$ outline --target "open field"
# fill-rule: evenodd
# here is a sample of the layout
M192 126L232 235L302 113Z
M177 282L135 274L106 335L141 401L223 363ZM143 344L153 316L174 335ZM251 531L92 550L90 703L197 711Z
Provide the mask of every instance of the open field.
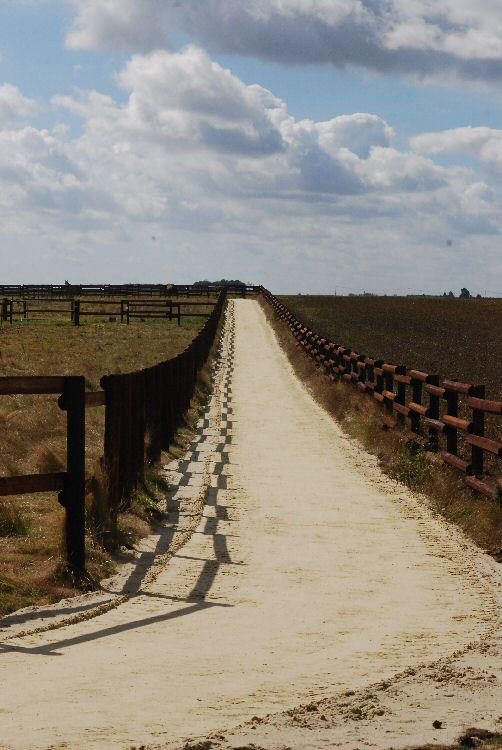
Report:
M0 331L0 376L80 374L86 376L88 390L98 390L100 377L104 374L126 372L149 366L177 355L189 344L204 323L204 318L189 319L184 318L181 326L161 320L135 321L129 326L89 319L79 329L69 324L27 323L1 326ZM49 601L67 593L55 574L61 561L61 542L64 511L58 503L56 493L51 493L0 499L0 613L33 602ZM65 470L66 436L65 414L58 408L55 396L1 396L0 401L0 476L47 472ZM104 408L88 410L86 417L86 471L92 474L96 462L103 452ZM100 548L90 549L90 570L100 574L106 571L108 563Z
M487 398L502 400L502 300L479 299L455 299L408 297L359 297L303 296L285 296L280 298L299 318L309 324L319 333L359 353L394 364L418 369L447 378L455 378L464 382L486 384Z

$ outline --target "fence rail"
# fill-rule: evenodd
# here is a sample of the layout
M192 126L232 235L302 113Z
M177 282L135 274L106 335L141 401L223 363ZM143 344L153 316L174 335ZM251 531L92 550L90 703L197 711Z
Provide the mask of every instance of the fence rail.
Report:
M155 463L160 459L161 451L168 449L193 396L199 371L206 361L214 341L219 322L226 300L224 289L204 325L187 348L178 356L149 368L131 373L104 376L101 380L102 391L85 393L85 377L78 376L0 377L0 396L17 395L58 395L59 408L67 413L67 467L65 472L48 474L0 477L0 496L59 491L59 501L66 511L65 531L68 567L76 575L85 574L85 409L105 407L104 453L102 463L107 482L108 504L111 520L115 520L120 510L128 506L133 491L144 478L145 461Z
M297 346L310 356L331 382L341 381L352 385L381 405L383 412L383 422L387 428L401 428L406 439L415 439L419 436L425 437L427 449L439 453L444 462L462 474L466 485L475 491L502 503L502 478L495 476L493 471L487 468L486 455L502 458L502 442L485 436L487 417L502 416L502 402L486 399L485 385L465 383L450 379L441 380L439 375L388 363L381 359L374 359L321 336L297 318L289 308L267 290L262 287L262 295L275 311L280 319L286 323L297 342ZM497 465L496 472L502 471Z
M66 472L54 474L29 475L10 477L0 477L0 496L4 496L53 491L59 491L58 501L66 510L65 532L68 566L76 574L81 574L85 569L85 380L84 376L67 376L63 377L0 377L0 395L18 395L35 394L40 395L59 394L58 402L61 409L65 411L67 416L67 467Z
M6 298L2 299L0 321L13 324L16 317L22 321L33 320L45 320L51 317L66 318L79 327L82 317L120 316L120 321L129 323L133 318L175 320L181 325L181 318L208 318L211 312L194 312L193 308L203 307L208 308L213 306L217 303L209 299L205 302L182 302L169 299L161 299L157 301L140 299L102 300L75 299L58 297L53 299L26 299ZM43 304L61 304L63 307L39 307Z
M101 297L142 297L193 296L218 296L224 287L228 294L238 294L242 296L259 293L261 287L250 285L245 286L237 285L229 285L225 286L189 284L185 285L167 284L102 284L80 285L65 284L35 285L5 285L0 285L0 297L20 297L28 299L35 297L41 298L94 296Z

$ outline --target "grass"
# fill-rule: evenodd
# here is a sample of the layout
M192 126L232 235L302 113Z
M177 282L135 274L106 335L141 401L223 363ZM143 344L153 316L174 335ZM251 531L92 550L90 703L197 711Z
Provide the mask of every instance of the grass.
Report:
M458 525L477 544L502 561L502 509L497 503L474 493L466 487L458 473L443 464L437 455L430 453L418 443L403 442L401 432L382 429L382 411L380 406L374 401L343 382L332 383L298 347L288 328L277 317L270 306L262 301L264 311L295 370L315 399L338 421L344 431L359 441L368 452L377 456L382 470L414 491L419 491L428 497L432 508L450 521Z
M135 321L129 326L92 318L79 328L55 323L25 323L0 326L0 376L84 374L89 390L98 389L100 377L105 374L132 371L171 358L185 349L205 322L203 318L183 319L181 326L165 321ZM62 574L64 566L64 550L62 546L64 510L58 505L56 493L41 493L0 500L0 616L28 604L53 602L75 591ZM54 396L1 396L0 403L0 476L57 471L65 468L66 430L64 413L59 410ZM150 530L155 518L155 497L160 495L161 481L150 472L144 487L120 522L121 538L106 546L99 532L99 523L92 523L87 536L88 572L98 580L111 573L115 565L109 552L125 541L131 544ZM104 409L90 409L86 415L86 462L89 484L103 451ZM172 449L180 451L207 396L209 377L207 368L202 375L192 407ZM91 492L87 498L90 513L93 500Z

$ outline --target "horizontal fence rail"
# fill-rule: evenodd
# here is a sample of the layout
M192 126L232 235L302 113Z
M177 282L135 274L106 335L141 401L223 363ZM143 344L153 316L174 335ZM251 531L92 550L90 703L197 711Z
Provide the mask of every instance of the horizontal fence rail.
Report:
M207 318L211 315L207 308L212 308L217 302L210 300L203 302L191 301L187 302L164 299L156 301L143 299L101 300L72 299L58 297L53 299L29 299L3 298L1 309L1 321L13 324L15 320L30 321L48 320L52 317L67 319L75 325L80 326L82 317L112 318L116 320L120 316L120 322L129 324L132 319L162 319L171 321L176 320L179 326L182 318ZM60 304L62 307L47 307L48 304ZM201 308L206 308L205 312L195 311Z
M0 477L0 496L5 496L54 491L59 491L58 501L66 510L65 533L68 567L76 574L82 574L85 570L85 400L85 378L81 376L66 376L64 377L0 377L0 395L38 395L59 394L59 407L66 412L67 422L67 468L65 472L48 474L7 477Z
M243 296L259 293L261 287L252 285L212 285L190 284L186 285L164 284L102 284L80 285L65 284L61 285L0 285L0 297L42 298L95 296L100 297L151 297L184 296L218 296L224 288L228 294L237 294Z
M502 458L502 441L485 437L486 419L502 415L502 402L486 399L485 385L463 383L456 380L441 380L438 375L389 363L360 354L347 347L321 336L296 317L289 308L267 290L262 287L262 295L288 327L298 345L317 365L331 382L341 381L350 384L382 406L384 426L390 429L401 428L405 438L411 440L421 436L426 439L425 447L431 451L438 452L444 462L462 474L466 485L475 491L502 503L502 478L494 476L487 468L487 456Z
M65 472L7 477L0 477L0 496L6 496L57 491L59 501L66 511L65 533L68 567L76 575L85 575L85 409L105 407L104 450L102 464L106 479L108 506L112 520L116 520L119 511L127 508L132 494L144 477L145 462L154 463L160 459L161 451L168 449L193 397L198 375L209 355L226 300L226 291L222 290L204 325L186 349L176 357L140 371L130 373L104 376L101 380L102 391L86 392L84 376L0 377L0 396L25 395L58 395L59 408L66 412L67 430L67 467Z

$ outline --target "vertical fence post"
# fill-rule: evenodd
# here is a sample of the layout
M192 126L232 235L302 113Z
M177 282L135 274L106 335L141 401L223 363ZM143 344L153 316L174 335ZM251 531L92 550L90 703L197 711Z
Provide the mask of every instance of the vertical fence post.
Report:
M122 376L118 375L102 376L100 383L105 393L106 402L105 419L104 454L104 468L106 476L108 505L112 530L116 528L119 506L121 498L120 481L120 458L119 453L123 411L120 387L120 381Z
M181 324L181 303L178 303L177 306L177 323L179 327Z
M440 396L434 393L429 392L429 407L427 411L427 417L435 421L440 420ZM439 436L437 430L429 427L429 443L431 451L437 451L439 447ZM429 375L427 378L427 383L435 388L439 388L439 376L435 375Z
M75 327L76 326L80 326L80 300L75 300L74 305L73 319Z
M484 452L482 448L473 445L471 446L472 452L471 457L472 469L473 475L479 478L482 476L484 469ZM484 438L485 417L484 412L479 409L473 409L473 416L472 420L473 428L473 434ZM471 388L470 396L477 398L484 399L485 397L485 385L476 385Z
M384 390L390 393L394 393L394 374L392 370L385 370L384 368L384 373L383 377L385 386ZM389 398L385 396L384 399L385 412L389 420L393 419L393 415L394 411L392 398Z
M5 297L2 301L2 315L1 317L2 321L7 321L7 311L8 301Z
M395 403L406 406L407 384L397 379L397 394L395 399ZM402 376L406 376L407 368L404 366L400 366L396 368L395 375ZM402 426L405 422L405 417L403 413L398 412L397 417L398 423Z
M422 392L423 386L422 381L412 376L411 382L412 392L412 402L418 405L422 405ZM420 431L420 413L413 411L410 413L411 427L411 431L418 434Z
M28 316L28 308L27 301L25 300L23 300L23 319L26 320L27 320Z
M59 402L60 407L67 412L67 475L61 501L66 510L66 521L65 530L68 566L71 571L77 575L85 573L85 378L81 376L70 376L65 378L64 390Z
M455 456L457 455L458 447L458 429L447 424L445 432L446 432L447 452ZM458 417L458 409L459 397L457 392L447 390L445 396L447 404L447 416Z
M366 359L367 359L366 355L358 355L358 382L364 384L366 383L367 378Z

